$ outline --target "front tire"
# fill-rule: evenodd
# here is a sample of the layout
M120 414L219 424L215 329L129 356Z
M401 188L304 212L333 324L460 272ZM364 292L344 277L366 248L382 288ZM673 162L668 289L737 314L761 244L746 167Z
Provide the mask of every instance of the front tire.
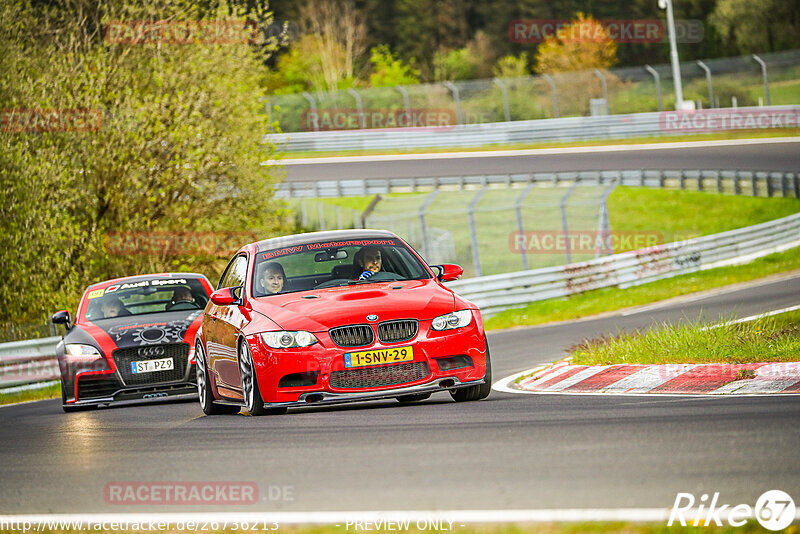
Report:
M278 408L268 409L264 407L264 402L261 396L251 352L248 343L244 340L240 343L239 352L239 361L243 395L245 403L245 408L252 416L271 415L277 415L286 413L287 408Z
M199 401L204 414L209 415L234 414L239 412L239 407L235 406L215 404L213 394L211 390L209 375L203 346L201 341L197 340L195 346L196 372L197 385Z
M484 336L485 340L486 354L486 370L483 384L477 385L450 391L451 396L456 402L473 401L484 399L490 395L492 384L492 378L490 352L488 342Z

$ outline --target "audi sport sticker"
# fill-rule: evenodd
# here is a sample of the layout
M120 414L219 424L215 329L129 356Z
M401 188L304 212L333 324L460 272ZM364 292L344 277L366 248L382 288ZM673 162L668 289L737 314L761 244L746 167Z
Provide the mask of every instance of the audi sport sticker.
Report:
M105 289L105 293L111 293L120 290L134 289L135 288L153 286L169 286L182 284L186 284L188 283L186 279L155 279L151 280L146 280L134 283L126 283L109 286L109 287Z

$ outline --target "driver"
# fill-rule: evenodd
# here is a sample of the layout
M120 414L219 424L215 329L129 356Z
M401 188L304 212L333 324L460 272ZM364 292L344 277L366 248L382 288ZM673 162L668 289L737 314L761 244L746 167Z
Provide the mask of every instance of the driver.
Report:
M355 272L359 273L355 280L364 280L381 271L382 267L382 258L380 248L372 246L364 246L354 255Z
M194 299L190 289L186 287L181 286L174 289L172 299L168 307L169 308L179 303L184 302L195 304L195 299Z

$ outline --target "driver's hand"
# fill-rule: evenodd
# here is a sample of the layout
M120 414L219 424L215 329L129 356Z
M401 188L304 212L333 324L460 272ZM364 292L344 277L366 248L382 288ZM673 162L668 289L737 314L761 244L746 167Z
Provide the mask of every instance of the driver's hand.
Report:
M367 270L368 271L361 272L363 273L359 276L358 280L364 280L374 275L375 273Z

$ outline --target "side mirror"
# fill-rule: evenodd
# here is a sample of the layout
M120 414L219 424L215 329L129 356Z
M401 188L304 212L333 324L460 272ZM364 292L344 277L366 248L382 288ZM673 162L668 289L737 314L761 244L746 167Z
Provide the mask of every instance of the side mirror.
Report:
M214 291L211 296L211 301L217 305L227 305L240 304L241 302L239 297L237 296L236 291L240 289L239 287L231 287L227 288L224 288Z
M70 312L67 310L61 310L51 315L51 322L54 324L61 324L65 325L66 329L70 330L72 321Z
M454 281L458 279L462 276L463 272L463 268L458 265L454 264L444 264L433 266L440 272L437 276L437 280L444 282Z

